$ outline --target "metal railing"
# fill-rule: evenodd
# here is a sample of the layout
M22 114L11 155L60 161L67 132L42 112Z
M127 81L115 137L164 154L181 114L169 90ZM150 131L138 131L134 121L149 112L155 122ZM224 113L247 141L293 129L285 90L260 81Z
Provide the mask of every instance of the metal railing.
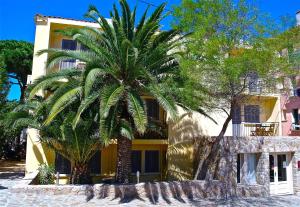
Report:
M298 124L292 123L291 128L291 130L300 130L300 125Z
M236 136L240 137L247 136L276 136L278 135L279 123L277 122L264 122L262 123L249 123L233 124L233 135Z
M61 61L59 67L60 70L68 69L73 68L77 67L76 66L76 61L74 60L70 61Z
M59 65L59 69L61 70L74 68L82 70L83 69L84 69L86 64L83 62L81 62L77 60L71 60L69 61L61 61Z

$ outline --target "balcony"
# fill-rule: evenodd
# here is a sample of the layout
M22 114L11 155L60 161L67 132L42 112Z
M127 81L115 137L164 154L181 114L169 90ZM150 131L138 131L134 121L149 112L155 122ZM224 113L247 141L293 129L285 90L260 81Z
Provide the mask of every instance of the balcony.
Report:
M289 136L300 136L300 125L298 124L293 123L291 126L291 128Z
M84 69L86 64L85 63L78 60L68 60L64 61L61 61L59 65L59 70L69 69L73 68L77 69L82 70Z
M279 124L278 122L274 122L254 123L249 123L243 122L245 123L237 124L233 124L233 135L236 136L240 137L259 136L278 136L279 134Z

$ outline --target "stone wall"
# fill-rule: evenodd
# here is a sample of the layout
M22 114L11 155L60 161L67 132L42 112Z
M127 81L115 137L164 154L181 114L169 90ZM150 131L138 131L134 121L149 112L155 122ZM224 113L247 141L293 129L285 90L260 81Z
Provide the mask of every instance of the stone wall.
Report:
M292 165L293 183L294 193L300 193L300 172L298 169L298 161L300 161L300 137L283 136L277 137L271 137L225 137L223 142L230 146L230 154L237 156L238 153L243 155L247 157L247 154L252 153L257 154L257 159L256 178L257 184L263 186L264 191L268 194L270 190L269 157L269 153L280 152L287 152L291 153L292 159ZM241 183L247 186L248 185L243 181L243 173L246 173L247 169L246 170L247 164L245 163L241 170ZM233 161L232 165L236 168L236 163Z
M223 184L219 181L203 182L205 181L174 181L172 182L166 182L144 183L125 185L110 185L106 184L84 185L20 185L14 186L11 190L16 193L39 194L56 195L60 194L69 195L86 195L88 199L92 197L101 198L110 198L112 199L119 198L124 200L129 199L151 199L154 203L161 199L166 201L172 198L179 200L209 199L219 199L226 198L228 194L225 189ZM237 195L245 197L254 196L267 196L263 190L263 186L259 185L250 186L238 185L237 190Z

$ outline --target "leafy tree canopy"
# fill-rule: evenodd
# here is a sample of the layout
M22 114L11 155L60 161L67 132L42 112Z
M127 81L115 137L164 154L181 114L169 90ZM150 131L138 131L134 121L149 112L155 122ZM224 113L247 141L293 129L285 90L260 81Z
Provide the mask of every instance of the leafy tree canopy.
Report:
M0 109L1 109L3 105L6 101L6 99L9 89L9 87L7 75L5 68L4 59L0 54Z
M208 178L215 174L214 170L220 157L221 141L233 116L235 107L239 106L247 101L250 87L258 87L262 89L262 92L272 92L276 89L275 83L280 80L286 75L292 73L290 62L287 61L287 56L282 55L282 51L287 45L282 42L277 28L272 20L244 0L234 1L236 0L201 0L197 1L191 0L183 0L181 5L175 8L175 15L174 27L180 29L186 33L192 33L188 38L189 43L186 46L184 55L180 62L190 80L190 84L186 85L187 91L192 91L193 100L202 100L197 104L201 104L215 112L219 109L226 113L227 117L222 124L222 128L214 142L210 151L209 155L199 162L198 171L196 177L200 179ZM260 85L255 85L259 81ZM252 83L253 79L257 80Z
M1 40L0 43L0 55L3 56L6 70L9 75L8 76L17 80L17 83L20 87L21 91L21 95L20 100L24 100L24 94L27 81L27 75L31 74L33 54L33 44L28 42L23 41L9 40Z

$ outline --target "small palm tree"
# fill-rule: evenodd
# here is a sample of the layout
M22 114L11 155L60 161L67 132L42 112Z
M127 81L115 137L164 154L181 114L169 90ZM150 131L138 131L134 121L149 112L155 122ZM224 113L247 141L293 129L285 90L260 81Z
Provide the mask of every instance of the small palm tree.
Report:
M24 128L30 127L39 130L40 140L41 142L70 161L71 165L71 175L70 184L85 184L92 183L88 166L88 164L93 155L102 147L99 137L99 132L96 128L97 122L94 121L93 117L86 117L78 122L78 127L74 128L72 126L72 122L76 114L70 109L58 115L51 123L52 124L44 125L43 123L49 112L47 109L47 102L41 98L37 100L28 101L14 109L14 111L9 114L6 120L6 125L16 128Z
M147 9L136 24L136 8L131 11L128 4L125 0L120 0L121 15L114 4L110 20L105 19L95 7L91 6L86 16L99 23L99 29L88 27L58 31L62 34L72 38L89 49L85 51L72 51L57 49L40 50L39 54L49 53L47 67L50 68L61 61L71 59L77 59L86 63L85 68L82 72L78 71L72 73L71 71L50 74L36 81L31 92L31 98L41 89L52 88L63 79L74 83L70 88L59 87L54 90L60 90L59 95L54 103L46 120L45 125L52 123L57 115L74 104L80 102L76 115L73 121L73 129L77 126L82 116L87 109L98 107L98 117L101 140L108 144L110 139L117 138L117 154L116 181L120 183L128 183L131 170L131 153L132 141L135 133L143 134L149 125L149 121L146 114L146 108L143 98L146 94L156 99L161 107L173 118L177 117L177 112L172 92L164 83L165 79L178 74L179 69L176 59L177 52L176 47L181 43L178 30L160 31L160 23L165 4L161 4L147 19Z

